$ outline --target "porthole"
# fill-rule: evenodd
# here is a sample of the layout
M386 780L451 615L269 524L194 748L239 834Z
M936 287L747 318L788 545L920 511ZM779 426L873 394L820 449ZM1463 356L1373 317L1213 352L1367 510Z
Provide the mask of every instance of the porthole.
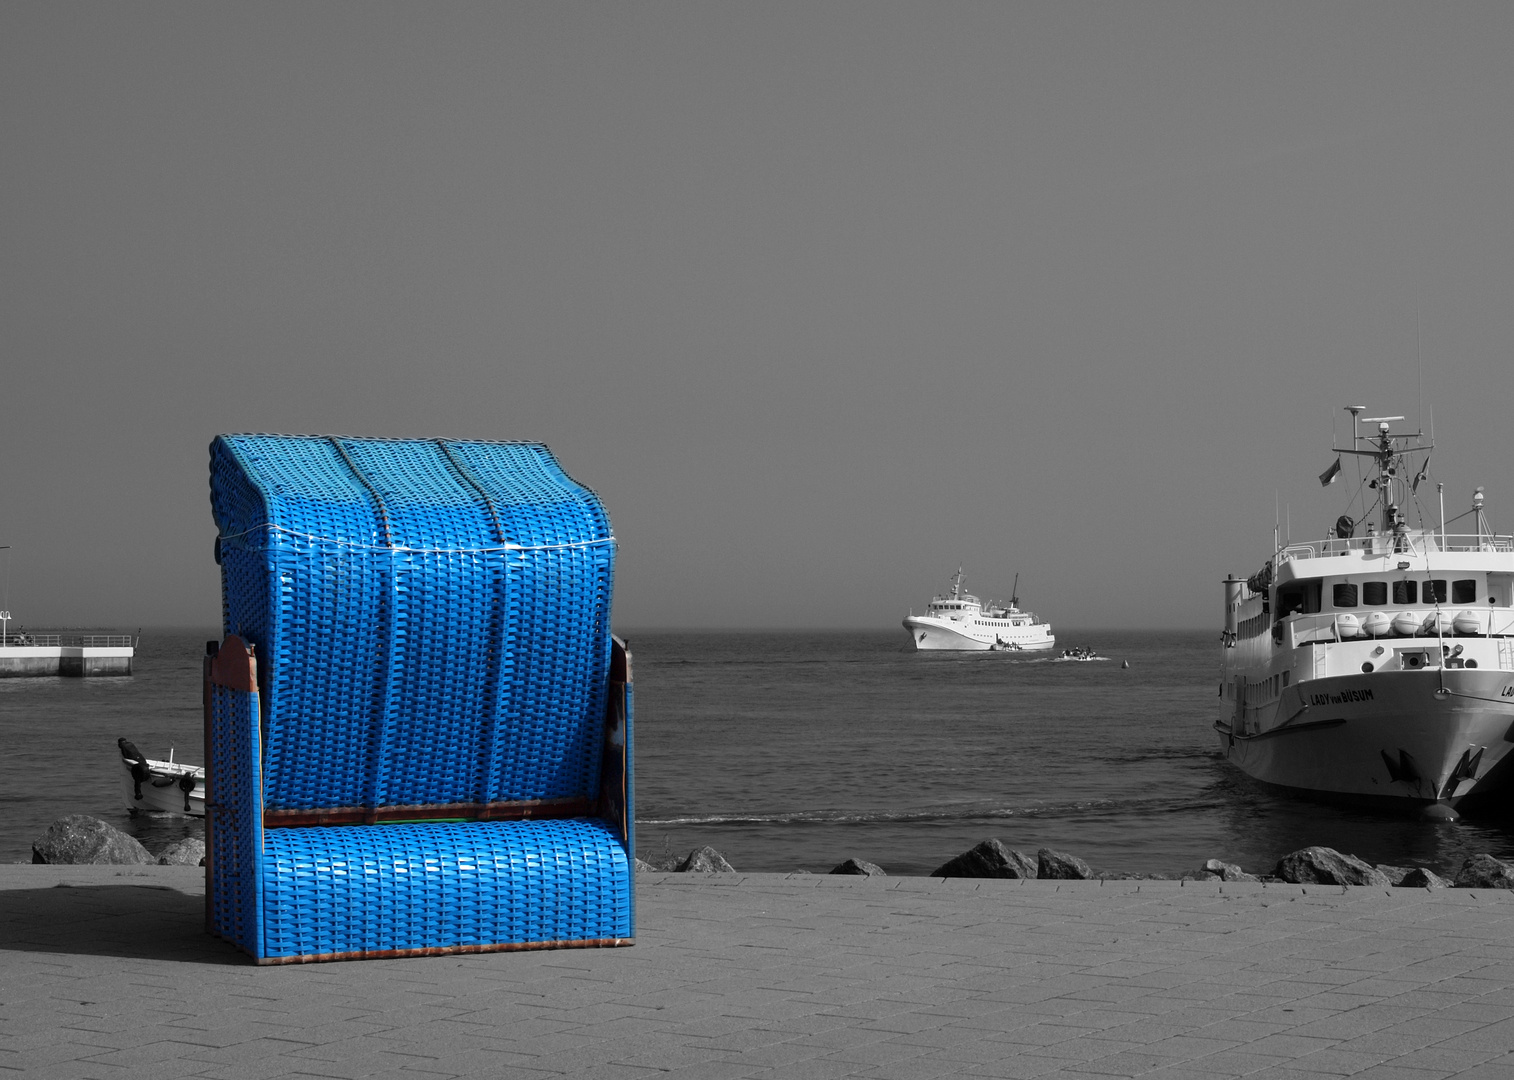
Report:
M1467 659L1464 666L1467 668L1476 668L1478 665L1476 659Z
M1374 666L1369 660L1361 665L1361 671L1364 673L1370 673L1374 671Z

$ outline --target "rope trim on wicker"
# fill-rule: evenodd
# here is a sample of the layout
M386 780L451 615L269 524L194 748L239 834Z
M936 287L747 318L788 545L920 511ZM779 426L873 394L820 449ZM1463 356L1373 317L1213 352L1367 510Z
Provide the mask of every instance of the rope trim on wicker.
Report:
M488 511L497 538L501 544L508 543L497 505L484 486L458 457L445 439L437 439L433 442L443 453L456 474L479 496Z
M539 551L581 549L615 544L618 540L613 536L591 540L535 545L524 545L507 543L482 547L413 547L401 545L372 545L344 539L327 537L302 532L272 523L265 523L241 532L221 535L219 539L224 543L260 532L277 532L313 542L352 548L358 550L420 554L484 554L505 551ZM253 550L244 546L244 550Z
M388 547L392 548L392 528L388 512L381 494L371 480L359 467L342 444L341 440L335 437L328 437L326 441L332 446L355 478L367 491L373 500L384 529L388 542Z

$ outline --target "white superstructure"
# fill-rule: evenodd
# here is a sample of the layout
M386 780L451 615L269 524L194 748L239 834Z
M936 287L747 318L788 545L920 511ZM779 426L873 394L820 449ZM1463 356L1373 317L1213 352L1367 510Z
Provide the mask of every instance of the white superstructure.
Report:
M917 650L1002 650L1009 651L1050 649L1056 644L1050 625L1039 621L1035 613L1017 609L1018 597L1013 595L1009 606L1000 606L991 601L985 605L977 597L962 591L963 575L960 567L953 579L953 592L932 598L924 615L916 616L912 613L902 622Z
M1217 732L1226 758L1262 782L1350 797L1419 803L1433 816L1450 817L1458 800L1504 787L1514 713L1514 536L1495 534L1486 521L1480 487L1468 512L1446 522L1442 508L1417 506L1416 521L1426 514L1439 525L1411 527L1404 506L1426 496L1430 442L1420 433L1392 434L1393 417L1359 419L1360 407L1352 407L1353 445L1335 451L1366 465L1360 486L1365 535L1358 535L1358 522L1344 514L1323 540L1276 545L1272 559L1250 579L1226 579ZM1340 456L1320 480L1331 484L1342 471ZM1358 435L1359 423L1376 423L1374 434Z

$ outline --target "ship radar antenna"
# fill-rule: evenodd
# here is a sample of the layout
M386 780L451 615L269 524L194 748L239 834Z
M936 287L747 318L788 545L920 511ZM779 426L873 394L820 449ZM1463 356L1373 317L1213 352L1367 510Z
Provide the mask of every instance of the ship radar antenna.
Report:
M1352 446L1355 447L1359 438L1358 421L1360 414L1365 411L1365 406L1344 406L1345 411L1351 412L1353 423L1353 437Z

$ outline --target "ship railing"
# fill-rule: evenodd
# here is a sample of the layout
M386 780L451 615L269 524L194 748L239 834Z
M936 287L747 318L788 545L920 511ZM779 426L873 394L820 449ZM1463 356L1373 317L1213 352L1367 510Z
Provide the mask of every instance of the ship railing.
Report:
M0 635L0 646L11 647L40 647L133 648L133 635L69 634L45 634L11 631Z
M1369 640L1406 642L1442 639L1458 639L1514 636L1514 609L1471 606L1442 605L1440 609L1443 625L1440 635L1432 629L1425 629L1426 624L1433 628L1436 609L1417 606L1399 609L1383 609L1390 619L1401 613L1408 613L1416 618L1420 628L1412 635L1399 634L1391 630L1374 638L1359 627L1360 621L1372 612L1365 610L1300 615L1274 623L1275 640L1290 648L1312 643ZM1453 626L1455 618L1464 613L1470 614L1476 618L1478 631L1470 634L1457 632ZM1343 615L1353 615L1358 621L1356 632L1347 638L1340 633L1348 627L1336 621Z
M1440 550L1456 552L1514 552L1514 536L1484 535L1483 536L1447 537L1447 544ZM1455 540L1467 541L1461 544L1451 543Z
M1442 552L1514 552L1514 536L1490 534L1442 535L1426 530L1416 530L1397 540L1393 536L1378 535L1350 538L1334 538L1286 545L1280 553L1280 561L1309 559L1350 554L1432 554Z

